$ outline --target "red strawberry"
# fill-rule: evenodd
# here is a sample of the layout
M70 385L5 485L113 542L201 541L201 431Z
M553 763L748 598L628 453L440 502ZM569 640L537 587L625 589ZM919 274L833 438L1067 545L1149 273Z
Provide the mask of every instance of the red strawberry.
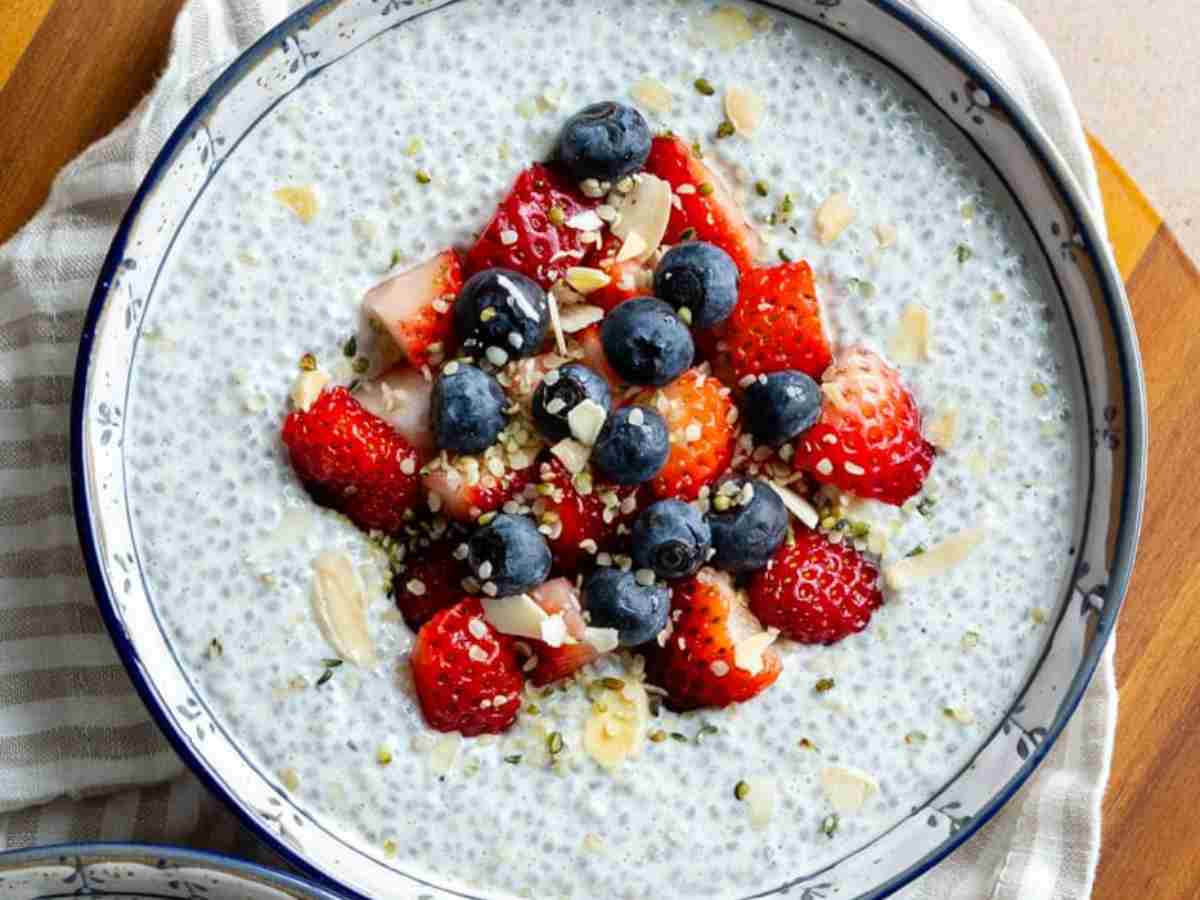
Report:
M512 640L498 633L485 619L479 599L469 598L438 613L419 630L411 656L412 672L423 714L430 727L442 732L459 731L465 736L503 732L513 724L520 708L524 680Z
M541 641L529 641L532 663L526 662L525 668L530 669L529 680L536 686L540 687L570 676L584 666L598 658L600 654L592 645L583 640L586 632L579 595L572 582L564 578L557 578L543 584L532 592L533 599L549 614L563 613L568 633L576 641L553 648Z
M595 324L574 335L581 348L583 354L581 362L593 369L604 377L609 384L615 401L619 400L626 386L608 363L603 348L601 337L601 328L600 324Z
M831 644L865 628L874 610L882 604L878 569L848 543L835 544L818 532L804 529L797 532L794 545L783 545L765 568L756 573L749 587L751 609L764 625L778 628L787 637L808 644Z
M680 711L704 707L723 707L751 699L775 682L781 671L781 660L769 645L774 635L766 633L748 609L744 595L735 590L729 576L705 567L694 578L674 585L670 626L663 646L652 649L648 670L651 680L667 691L669 707Z
M396 604L409 628L416 632L436 613L459 602L463 596L462 579L469 573L465 564L455 557L455 550L461 543L461 536L457 535L452 539L443 540L435 543L409 547L403 567L394 577L393 591Z
M600 201L584 197L569 179L541 164L534 164L520 174L490 222L467 255L466 268L468 277L487 268L502 267L521 272L548 289L563 275L568 267L580 265L586 249L581 240L583 231L565 224L577 214L595 208ZM562 224L555 224L550 217L555 217Z
M421 499L418 452L386 422L366 410L345 388L337 387L323 391L307 411L296 410L285 419L281 438L288 449L293 467L316 501L340 511L362 529L394 532L401 527L406 513Z
M737 438L735 406L730 396L730 389L698 368L692 368L667 387L643 393L638 402L655 408L664 416L670 433L671 449L666 465L651 482L652 489L661 498L695 499L703 487L715 481L728 467L733 457Z
M670 183L680 203L673 209L663 243L674 244L691 237L712 243L727 251L741 270L747 273L752 267L761 247L759 239L741 209L720 180L692 151L685 142L676 137L659 137L654 139L645 170Z
M364 298L363 307L367 314L384 328L413 367L439 364L453 348L453 303L463 284L462 268L456 251L447 250L421 265L385 281L371 289Z
M619 536L617 532L637 517L636 487L594 484L588 493L580 493L577 481L557 458L549 457L538 468L538 495L533 504L533 509L553 553L556 571L572 574L581 563L599 550L609 549ZM592 478L591 472L586 470L586 480ZM579 545L591 541L587 549Z
M512 457L496 448L490 448L482 455L440 456L427 466L422 480L425 489L429 494L430 508L455 521L470 522L484 514L498 509L522 492L531 481L536 471L533 467L534 453L527 453L527 465L517 469L512 466Z
M409 368L395 368L376 379L365 383L355 392L356 399L370 412L382 418L427 458L437 449L430 419L433 383L422 372Z
M912 396L901 383L899 373L874 352L858 346L843 352L824 377L822 414L817 424L795 441L794 466L821 482L831 484L856 496L899 506L919 492L934 460L934 447L922 437L920 412Z
M818 380L831 361L831 353L822 322L811 268L807 262L799 261L751 271L743 276L738 304L730 318L719 330L720 346L728 356L736 378L788 369L798 369Z

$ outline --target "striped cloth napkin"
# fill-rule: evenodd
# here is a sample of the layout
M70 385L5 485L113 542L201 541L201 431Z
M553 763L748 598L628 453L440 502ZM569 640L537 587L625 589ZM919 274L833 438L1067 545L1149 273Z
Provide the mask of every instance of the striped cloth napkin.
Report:
M186 843L210 849L255 853L253 841L185 769L156 730L118 663L87 583L71 517L66 459L71 375L84 312L95 278L123 210L174 125L222 69L260 34L299 5L301 0L189 0L176 23L169 64L157 86L118 130L92 147L60 174L43 211L0 250L0 849L77 840L137 840ZM1117 701L1111 647L1075 719L1034 778L999 815L949 860L902 893L906 900L1074 900L1090 895L1100 844L1100 804L1111 760ZM987 59L1053 138L1097 209L1101 203L1095 173L1078 118L1060 73L1044 44L1006 0L909 0L933 15Z

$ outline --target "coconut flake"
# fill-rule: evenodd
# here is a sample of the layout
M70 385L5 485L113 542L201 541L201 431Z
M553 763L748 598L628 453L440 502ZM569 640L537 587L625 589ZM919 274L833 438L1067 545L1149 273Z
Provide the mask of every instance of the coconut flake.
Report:
M873 795L879 792L879 784L871 775L856 768L838 765L833 765L824 768L820 773L821 783L827 797L838 814L849 815L859 812Z
M855 212L849 203L848 195L842 192L833 193L818 209L815 218L815 224L818 237L822 244L826 246L832 245L854 221L856 217Z
M785 506L802 524L811 529L815 529L819 523L820 519L818 512L808 501L789 488L772 481L767 482L780 498Z
M367 618L368 599L360 577L350 558L344 552L326 551L319 555L313 563L312 602L315 618L325 638L342 659L361 666L373 665L376 660L375 647L370 635Z
M986 536L986 529L981 526L962 531L918 555L899 560L884 568L883 575L888 586L895 590L900 590L919 580L946 573L964 561L977 546L983 542Z
M894 360L903 365L911 365L928 362L931 358L930 321L928 312L922 305L910 304L905 308L898 328L891 340L890 351Z
M738 85L732 85L726 92L724 99L724 107L727 119L733 126L737 133L750 137L761 125L765 112L765 104L762 98L748 88Z

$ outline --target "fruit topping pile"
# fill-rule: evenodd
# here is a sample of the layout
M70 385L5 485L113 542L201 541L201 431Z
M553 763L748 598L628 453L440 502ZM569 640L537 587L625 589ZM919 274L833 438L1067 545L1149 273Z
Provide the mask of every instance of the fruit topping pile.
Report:
M473 246L448 250L368 291L363 310L396 364L348 388L305 365L281 433L295 472L315 501L338 511L392 549L394 601L416 637L410 663L421 710L431 728L471 735L508 730L520 713L524 685L548 686L623 648L644 657L646 678L669 707L679 711L745 702L772 686L782 670L776 640L828 645L863 629L882 602L877 561L853 542L819 528L821 489L897 506L918 494L935 458L916 405L895 368L867 346L831 347L811 271L804 261L762 265L760 240L720 179L687 144L672 135L653 135L638 110L608 101L588 106L564 123L554 160L522 171ZM610 722L596 742L615 741Z

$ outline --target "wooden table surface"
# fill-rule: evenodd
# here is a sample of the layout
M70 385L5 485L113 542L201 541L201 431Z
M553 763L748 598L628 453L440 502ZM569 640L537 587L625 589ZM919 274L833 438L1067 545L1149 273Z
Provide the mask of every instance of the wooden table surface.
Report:
M1149 499L1139 561L1118 634L1117 668L1121 697L1116 756L1105 809L1103 850L1095 897L1099 900L1200 898L1200 779L1194 775L1200 752L1200 582L1200 478L1195 477L1193 443L1200 408L1200 275L1142 194L1098 142L1093 142L1115 246L1135 314L1146 368L1152 426ZM165 60L171 25L181 0L0 0L0 198L0 242L12 234L42 204L55 173L81 150L117 125L153 83Z

